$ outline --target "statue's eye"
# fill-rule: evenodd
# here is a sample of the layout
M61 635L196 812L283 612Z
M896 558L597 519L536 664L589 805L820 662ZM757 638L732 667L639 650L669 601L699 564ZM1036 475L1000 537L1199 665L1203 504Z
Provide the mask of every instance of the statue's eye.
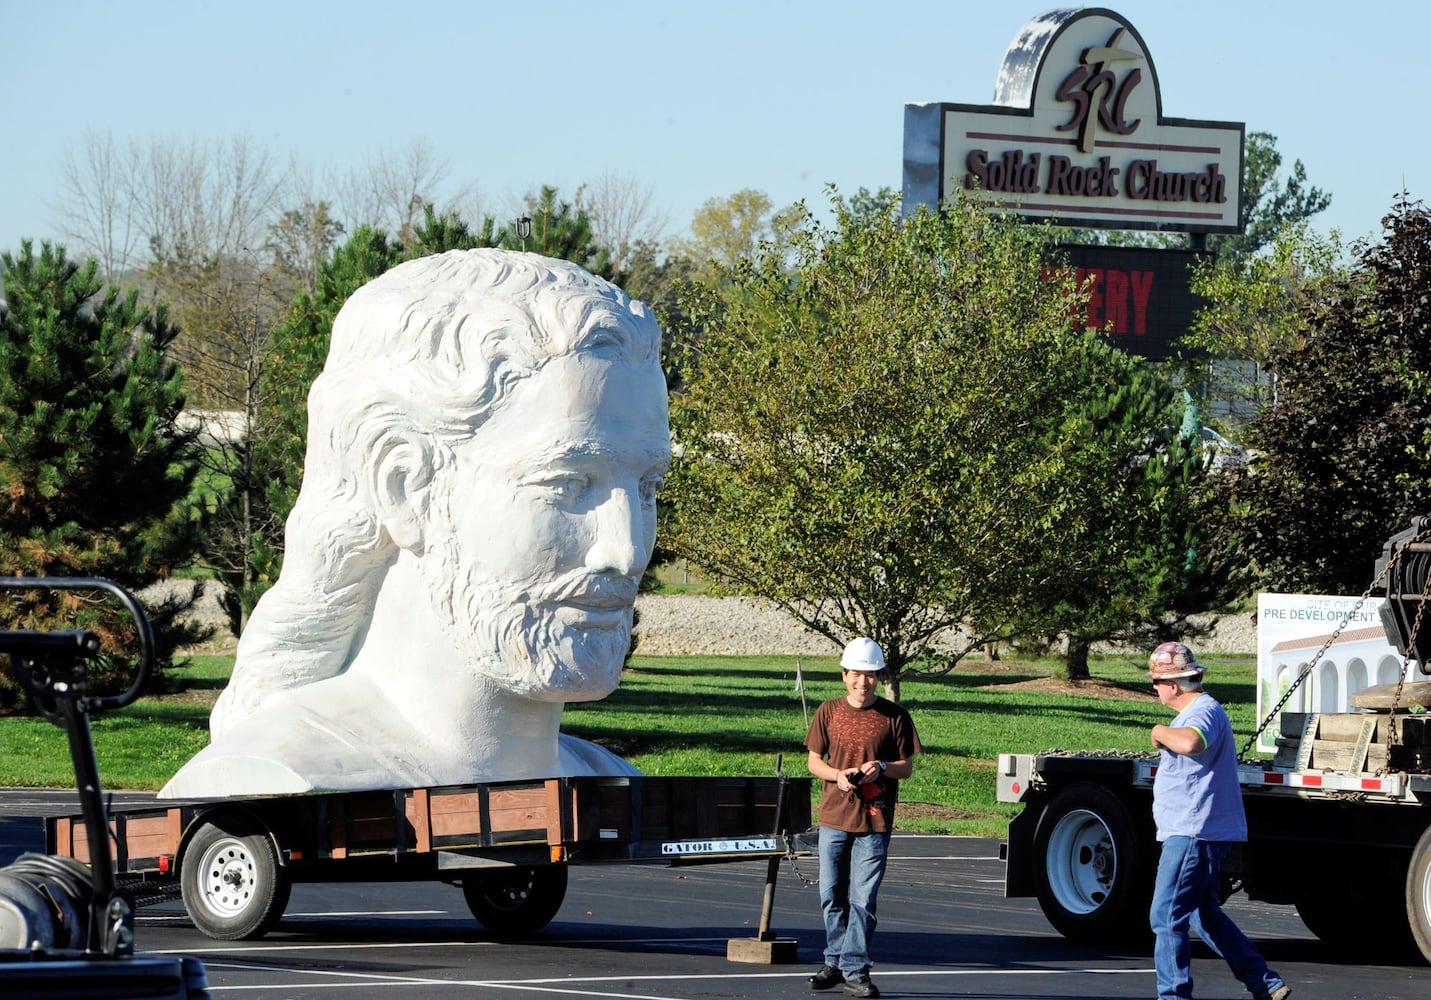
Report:
M582 496L589 484L589 476L575 472L553 472L527 478L522 485L537 492L537 494L550 502L568 504L575 502Z

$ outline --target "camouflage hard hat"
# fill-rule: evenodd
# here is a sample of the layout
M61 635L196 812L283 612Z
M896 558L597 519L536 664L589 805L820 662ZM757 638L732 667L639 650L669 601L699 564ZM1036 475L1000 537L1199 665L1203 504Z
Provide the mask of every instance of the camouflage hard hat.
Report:
M1149 669L1146 676L1154 681L1202 675L1206 669L1198 663L1192 650L1187 645L1177 642L1166 642L1157 647L1149 657Z

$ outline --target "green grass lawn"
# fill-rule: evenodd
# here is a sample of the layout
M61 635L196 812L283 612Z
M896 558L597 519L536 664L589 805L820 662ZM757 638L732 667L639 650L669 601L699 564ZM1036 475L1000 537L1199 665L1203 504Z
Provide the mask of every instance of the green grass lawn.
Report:
M1142 657L1095 659L1091 672L1106 688L1110 681L1128 685L1127 698L1057 691L1044 679L1061 674L1057 660L967 661L945 678L904 681L900 698L913 715L924 746L913 776L902 784L899 829L1000 838L1015 807L995 802L994 764L999 752L1035 752L1054 748L1148 750L1147 729L1168 717L1142 678ZM786 774L805 777L806 711L843 692L836 657L636 656L615 693L603 701L568 705L562 726L566 732L602 743L652 775L771 775L780 760ZM232 669L232 656L199 656L171 675L179 691L161 698L144 698L126 710L95 719L92 726L102 781L107 789L156 789L206 743L209 703ZM64 732L41 719L0 718L0 786L72 787L73 779ZM1255 658L1208 656L1208 689L1227 706L1241 745L1254 728ZM795 685L797 661L806 682L804 703Z

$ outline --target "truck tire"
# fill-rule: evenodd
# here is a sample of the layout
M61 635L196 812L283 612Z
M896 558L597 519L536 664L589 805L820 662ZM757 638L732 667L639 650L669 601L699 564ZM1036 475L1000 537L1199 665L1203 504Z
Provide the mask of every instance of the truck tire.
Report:
M1080 782L1057 793L1039 819L1034 838L1036 896L1045 915L1057 931L1070 940L1102 945L1117 944L1139 947L1151 938L1149 921L1154 869L1153 839L1136 820L1127 802L1106 788L1092 782Z
M1424 959L1431 963L1431 826L1419 838L1413 851L1406 882L1406 911L1411 934Z
M564 900L569 873L565 865L554 864L538 866L522 866L486 869L462 876L462 888L467 904L474 917L494 936L506 938L528 936L542 929L555 917Z
M258 938L278 923L288 902L291 887L287 874L279 863L276 847L267 832L254 820L231 813L204 821L187 845L180 860L180 882L185 909L197 928L209 938L220 940L244 940Z

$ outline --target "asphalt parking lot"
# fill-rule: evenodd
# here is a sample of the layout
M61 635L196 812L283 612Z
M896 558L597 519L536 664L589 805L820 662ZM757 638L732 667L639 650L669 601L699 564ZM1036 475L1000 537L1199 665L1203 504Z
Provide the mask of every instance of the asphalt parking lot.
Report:
M291 998L517 997L552 996L661 1000L693 998L811 996L805 980L820 962L823 936L819 920L813 857L780 867L771 929L796 945L797 964L746 964L727 960L728 942L757 936L767 865L759 861L681 868L641 865L575 866L561 913L540 935L518 942L494 941L470 917L460 891L440 883L296 885L282 924L257 942L216 942L195 931L177 902L141 909L138 928L140 950L200 956L216 997ZM1153 995L1150 955L1118 946L1096 949L1074 946L1054 933L1032 900L1004 899L997 842L987 840L897 835L881 899L873 977L885 996L1096 1000ZM1422 1000L1431 993L1431 969L1420 965L1341 964L1307 932L1290 908L1255 904L1237 896L1228 908L1293 986L1298 1000ZM0 792L0 862L37 845L38 813L69 810L66 798ZM1201 948L1194 965L1200 999L1247 996L1219 960Z

